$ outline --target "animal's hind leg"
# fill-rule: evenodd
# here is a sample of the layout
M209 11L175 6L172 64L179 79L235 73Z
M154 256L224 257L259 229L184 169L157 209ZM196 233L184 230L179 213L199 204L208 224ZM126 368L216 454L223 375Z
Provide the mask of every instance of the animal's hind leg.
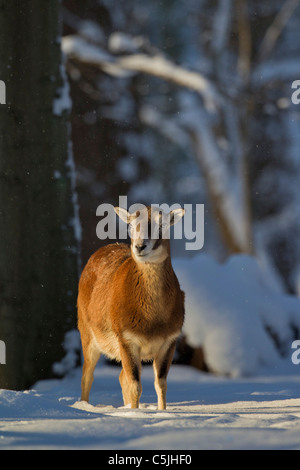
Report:
M83 365L81 385L81 400L89 402L89 396L91 388L94 378L94 370L100 356L100 351L95 344L93 340L90 340L88 344L83 346L84 363Z

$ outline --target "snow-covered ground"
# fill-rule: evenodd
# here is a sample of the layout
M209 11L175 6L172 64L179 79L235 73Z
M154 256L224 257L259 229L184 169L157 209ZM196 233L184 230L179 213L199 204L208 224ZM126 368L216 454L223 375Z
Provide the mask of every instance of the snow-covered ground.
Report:
M118 366L109 366L102 358L96 369L90 404L79 401L80 391L81 369L74 369L75 351L78 346L78 332L69 332L65 341L66 356L61 363L53 365L56 373L69 373L61 380L40 381L29 391L0 390L0 449L88 449L131 450L152 449L156 450L225 449L300 449L300 340L293 346L295 331L300 332L300 298L286 295L265 266L249 256L237 256L220 265L205 254L187 260L175 260L174 265L182 286L186 293L186 317L184 332L191 346L202 346L207 363L216 374L206 374L186 366L172 365L168 378L167 411L157 411L152 369L150 365L144 366L142 376L143 391L140 408L136 411L123 406L118 377L120 370Z
M38 382L31 391L18 392L4 390L0 391L0 449L87 449L128 450L152 449L156 450L173 449L179 450L204 449L300 449L300 376L298 366L286 363L284 368L249 378L226 378L198 372L186 366L172 365L168 382L168 406L166 411L157 411L151 366L144 367L142 376L143 390L140 410L133 410L122 406L122 398L118 381L119 367L105 365L101 360L96 370L91 396L91 404L78 401L80 390L80 369L75 370L68 378Z

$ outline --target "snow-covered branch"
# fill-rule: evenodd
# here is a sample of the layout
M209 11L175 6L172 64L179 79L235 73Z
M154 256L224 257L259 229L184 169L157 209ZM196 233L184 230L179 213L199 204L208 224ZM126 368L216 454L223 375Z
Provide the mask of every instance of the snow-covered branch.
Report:
M62 43L62 49L67 56L85 63L92 64L99 67L106 72L113 75L119 75L123 76L129 72L149 74L187 88L200 94L203 98L206 108L210 110L215 110L220 104L222 97L211 82L205 77L199 73L186 69L175 64L162 55L158 54L152 56L144 53L139 53L123 56L113 56L101 48L75 35L64 37Z

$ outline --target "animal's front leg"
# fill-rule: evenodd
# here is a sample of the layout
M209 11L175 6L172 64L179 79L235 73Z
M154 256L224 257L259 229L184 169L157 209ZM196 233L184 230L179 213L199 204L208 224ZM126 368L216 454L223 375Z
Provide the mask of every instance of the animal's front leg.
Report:
M157 395L158 401L158 410L162 410L166 409L166 401L167 381L167 377L174 353L176 344L176 342L174 342L167 347L163 346L158 353L154 360L153 365L154 372L155 376L155 380L154 384Z
M120 351L122 366L123 368L120 375L120 381L122 389L124 404L130 403L131 408L139 408L139 401L142 391L141 379L140 378L141 372L141 368L140 351L136 346L132 344L127 344L120 341Z

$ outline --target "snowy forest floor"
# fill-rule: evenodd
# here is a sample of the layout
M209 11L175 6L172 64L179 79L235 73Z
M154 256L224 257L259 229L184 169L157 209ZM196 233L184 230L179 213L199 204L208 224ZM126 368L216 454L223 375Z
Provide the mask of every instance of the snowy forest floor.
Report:
M96 369L90 404L78 401L80 393L81 368L77 369L68 377L61 380L39 381L32 390L20 392L0 390L0 449L82 449L133 450L150 449L154 450L175 449L300 449L300 376L297 366L288 364L283 370L271 371L249 378L228 378L202 373L186 366L173 365L169 373L167 398L168 404L166 411L156 411L156 396L153 384L152 366L144 366L142 376L143 391L140 409L134 410L122 406L122 398L118 380L120 369L100 361Z

